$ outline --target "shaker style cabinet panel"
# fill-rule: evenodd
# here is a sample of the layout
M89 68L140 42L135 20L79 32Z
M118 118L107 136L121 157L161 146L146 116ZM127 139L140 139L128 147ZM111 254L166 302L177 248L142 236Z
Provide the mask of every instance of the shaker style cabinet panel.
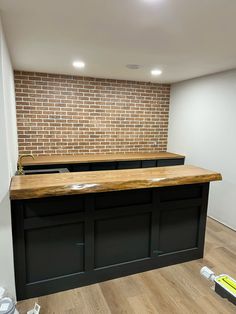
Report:
M140 259L149 257L150 255L149 245L150 241L150 213L105 219L95 221L94 240L95 268L103 267L133 261Z
M159 254L172 253L197 247L198 241L198 234L200 211L200 207L187 207L185 208L181 208L170 210L162 210L160 214L159 229Z
M25 246L27 271L26 275L27 279L26 278L27 283L32 283L37 281L56 278L55 277L68 275L84 271L84 227L83 223L74 223L76 224L71 224L28 230L25 233Z
M178 159L163 159L157 160L157 166L160 167L168 166L183 165L184 163L184 158L180 158Z
M53 197L34 199L25 200L24 203L24 218L40 217L58 215L72 213L83 212L84 210L84 200L85 200L84 196L82 196L78 199L76 199L72 196L64 196L63 198L63 202L62 202L60 197Z
M70 165L71 169L70 171L73 172L77 172L90 171L90 164L88 163L83 163L79 164L74 164Z
M12 200L12 214L16 287L18 300L34 297L77 287L152 269L203 257L206 217L209 183L197 184L168 187L140 189L78 195L26 200Z
M136 206L137 210L137 206L146 205L144 206L152 205L153 199L153 190L151 189L144 189L139 193L137 192L141 190L125 190L121 192L97 193L95 196L95 210L104 210L108 209L111 210L114 208L119 208L132 206Z
M91 163L90 165L90 169L91 171L108 170L115 170L116 168L116 163L114 162L98 162L94 163Z
M169 201L188 200L199 198L201 198L203 193L203 185L201 184L189 184L191 185L187 185L173 186L164 188L160 188L160 200L161 204L165 204Z
M199 246L202 240L200 236L203 213L206 213L206 207L202 207L203 201L206 197L205 186L202 184L193 184L189 185L185 185L173 187L161 188L160 193L159 229L158 246L159 255L166 254L175 253L188 250L195 249Z
M142 163L142 168L146 168L155 167L157 166L157 161L155 160L143 160Z
M120 161L119 160L117 169L128 169L141 168L141 161Z

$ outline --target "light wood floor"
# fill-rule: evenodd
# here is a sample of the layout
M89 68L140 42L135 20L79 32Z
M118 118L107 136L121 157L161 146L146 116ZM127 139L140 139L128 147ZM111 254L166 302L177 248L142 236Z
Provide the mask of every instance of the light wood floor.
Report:
M205 251L205 255L204 259L185 263L142 273L97 284L42 297L19 302L17 308L21 314L26 313L29 309L33 307L35 301L41 305L41 314L82 314L111 313L115 314L122 313L126 313L131 314L136 313L140 314L153 313L200 313L214 314L221 313L236 313L236 307L227 301L218 296L211 288L212 284L200 276L199 271L202 266L206 265L213 269L216 274L227 273L236 279L236 232L226 227L211 219L208 219Z

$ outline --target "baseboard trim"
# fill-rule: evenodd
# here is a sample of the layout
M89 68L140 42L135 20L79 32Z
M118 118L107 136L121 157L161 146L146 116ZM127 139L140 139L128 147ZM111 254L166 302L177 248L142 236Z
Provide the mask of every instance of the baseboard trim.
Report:
M236 229L235 229L227 224L222 222L223 221L221 221L210 215L208 215L208 217L218 222L228 228L232 230L232 231L236 231Z

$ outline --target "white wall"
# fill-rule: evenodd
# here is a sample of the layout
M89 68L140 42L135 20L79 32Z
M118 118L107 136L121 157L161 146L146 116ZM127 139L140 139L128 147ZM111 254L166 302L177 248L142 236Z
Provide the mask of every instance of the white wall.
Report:
M223 176L223 182L211 183L208 215L214 218L236 230L236 70L226 72L173 84L171 90L169 128L168 149L170 151L186 154L186 163L201 166L213 170L221 172Z
M0 20L0 286L5 287L12 296L15 296L14 268L13 263L12 233L11 230L11 218L10 209L9 190L10 180L16 169L16 163L18 156L16 122L15 101L14 88L13 71L3 32L2 26Z

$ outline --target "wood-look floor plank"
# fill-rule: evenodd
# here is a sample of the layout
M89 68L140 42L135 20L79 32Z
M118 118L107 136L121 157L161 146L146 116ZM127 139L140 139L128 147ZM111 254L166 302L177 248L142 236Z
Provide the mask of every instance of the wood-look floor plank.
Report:
M133 314L134 312L127 299L125 292L127 290L120 289L118 284L117 286L116 284L116 280L112 281L108 281L100 284L103 295L107 302L109 307L112 314L117 314L121 313L126 314Z
M134 313L139 314L147 313L148 314L157 314L159 313L150 299L148 294L141 294L143 295L130 297L129 296L128 300L134 312Z
M136 281L137 276L136 275L132 275L130 276L119 278L116 281L116 285L120 287L119 288L120 290L125 292L125 295L128 299L128 297L132 297L141 295L143 292L137 284L137 279Z
M156 310L157 310L159 314L161 310L165 314L168 310L171 314L175 309L175 306L171 299L166 297L167 292L166 288L166 282L164 287L160 277L160 281L156 281L159 279L154 278L153 274L155 273L152 271L147 273L143 273L139 275L140 281L139 279L138 284L143 286L143 293L148 294L149 298Z
M96 313L103 314L110 314L111 312L108 306L108 304L106 300L99 284L95 284L95 285L88 286L81 289L81 293L82 295L83 301L86 307L84 313L91 313L98 314ZM79 306L78 309L79 311Z
M200 276L199 272L202 266L206 265L212 268L217 274L227 273L236 279L236 232L211 219L208 219L206 237L205 254L203 259L198 260L146 272L97 284L24 301L18 302L17 307L20 314L25 314L29 309L33 307L35 300L42 306L41 314L118 314L122 313L127 314L187 314L191 313L204 314L231 314L236 313L236 306L217 295L211 288L213 284Z

